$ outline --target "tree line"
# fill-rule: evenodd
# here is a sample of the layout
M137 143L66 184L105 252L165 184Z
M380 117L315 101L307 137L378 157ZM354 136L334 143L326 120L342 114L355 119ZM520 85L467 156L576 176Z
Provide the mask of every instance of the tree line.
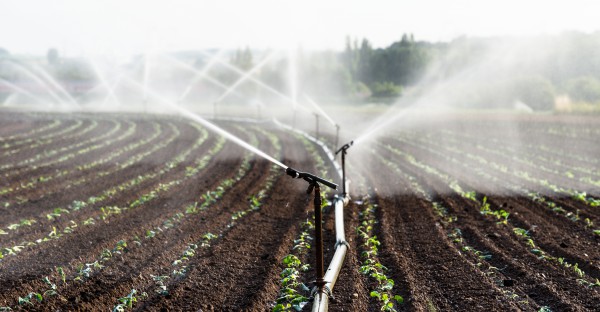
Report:
M473 38L461 37L448 42L431 42L415 39L413 34L402 34L397 41L386 47L375 48L367 38L360 39L347 37L342 51L308 51L298 48L291 59L287 54L274 59L252 74L282 93L300 96L304 93L323 102L361 103L376 101L391 102L400 97L417 97L426 95L431 88L442 86L446 101L461 107L492 108L508 107L520 103L537 110L552 109L560 102L600 105L600 32L592 33L567 32L557 35L519 37ZM97 81L94 72L84 60L62 58L55 49L50 49L46 56L47 70L62 81ZM268 52L246 48L224 53L228 62L243 71L251 70ZM171 55L191 64L200 70L210 62L210 53L187 51ZM221 64L214 64L207 73L228 86L239 80L239 75ZM268 97L268 92L248 82L239 86L242 94L258 99ZM0 62L0 78L11 81L18 80L20 76L5 62ZM223 91L206 83L196 95L208 97L216 95ZM173 71L167 77L170 82L188 82L192 76ZM127 66L143 71L143 56L138 56ZM0 59L16 59L6 50L0 48Z

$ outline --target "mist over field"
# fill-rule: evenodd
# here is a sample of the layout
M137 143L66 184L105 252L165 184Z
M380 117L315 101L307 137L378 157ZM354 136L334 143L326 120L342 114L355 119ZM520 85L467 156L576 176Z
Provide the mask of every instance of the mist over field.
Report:
M600 43L599 3L589 0L555 1L326 1L160 1L0 0L0 265L0 311L189 311L522 311L598 311L600 299Z

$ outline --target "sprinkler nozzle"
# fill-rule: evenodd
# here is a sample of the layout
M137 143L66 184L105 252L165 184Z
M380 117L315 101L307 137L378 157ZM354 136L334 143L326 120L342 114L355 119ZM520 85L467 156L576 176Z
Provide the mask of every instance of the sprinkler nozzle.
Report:
M335 152L336 155L340 153L340 152L344 152L345 153L347 149L348 149L352 146L354 142L352 141L350 141L350 142L344 145Z
M307 181L307 182L312 183L318 182L329 187L333 189L337 189L337 184L334 183L326 180L317 176L313 175L309 173L298 171L290 167L289 166L286 170L286 174L292 177L293 178L301 178Z

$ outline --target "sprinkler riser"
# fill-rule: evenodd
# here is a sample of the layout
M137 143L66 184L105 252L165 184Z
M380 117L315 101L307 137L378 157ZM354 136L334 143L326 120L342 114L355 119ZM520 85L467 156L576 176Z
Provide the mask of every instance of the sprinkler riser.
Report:
M309 173L299 171L290 167L286 167L286 174L292 177L293 178L301 178L310 183L314 183L317 182L327 186L335 190L337 189L337 184L334 183L326 180L317 176L313 175Z
M353 145L354 141L351 141L343 146L339 149L337 150L335 154L341 153L342 165L342 196L345 198L347 194L346 189L346 183L345 162L345 155L347 154L347 150Z

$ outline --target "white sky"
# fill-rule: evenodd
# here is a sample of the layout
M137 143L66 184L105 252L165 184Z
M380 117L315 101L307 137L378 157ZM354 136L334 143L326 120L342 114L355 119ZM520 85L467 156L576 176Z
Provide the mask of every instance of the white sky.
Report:
M375 47L384 47L399 39L404 32L414 33L416 40L447 41L461 35L473 36L551 34L569 30L588 32L600 30L600 1L592 0L547 1L535 0L502 0L498 1L474 0L362 0L302 0L295 1L277 0L216 0L212 1L190 0L153 1L149 0L0 0L0 46L14 53L45 54L48 48L57 47L62 55L105 54L125 55L147 51L167 51L203 48L236 48L248 45L252 48L284 48L301 45L304 49L342 49L346 36L369 38Z

